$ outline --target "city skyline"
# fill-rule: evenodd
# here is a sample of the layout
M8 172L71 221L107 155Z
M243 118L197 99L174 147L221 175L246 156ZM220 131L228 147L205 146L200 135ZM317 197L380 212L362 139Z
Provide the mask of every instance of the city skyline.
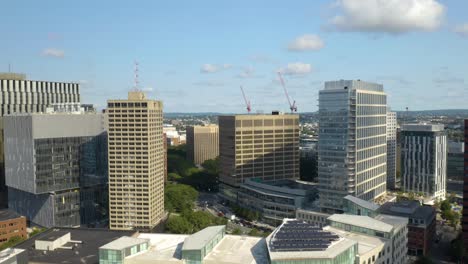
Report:
M239 86L243 85L254 112L276 110L288 112L288 104L276 75L277 70L282 71L291 97L297 102L299 112L317 111L318 92L326 80L359 79L383 84L389 96L389 106L396 111L404 110L407 106L412 110L465 108L468 86L462 74L468 70L465 48L468 41L468 20L463 13L468 4L459 1L411 0L390 2L345 0L335 1L298 1L294 3L248 2L224 3L212 2L196 3L186 2L183 9L179 4L142 2L138 4L81 2L72 4L49 1L37 3L6 2L3 7L9 11L0 17L0 24L9 26L0 30L7 37L0 43L1 71L25 72L30 80L74 81L81 83L82 102L97 104L97 108L104 108L107 98L124 98L133 85L133 61L140 61L140 87L151 98L164 101L166 112L205 112L244 113L245 107ZM422 9L423 15L417 14Z

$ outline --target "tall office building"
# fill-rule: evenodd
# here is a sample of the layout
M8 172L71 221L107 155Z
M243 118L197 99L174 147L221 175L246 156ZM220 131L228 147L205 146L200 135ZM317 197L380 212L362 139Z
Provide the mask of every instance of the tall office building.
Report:
M387 128L386 126L387 132L387 188L392 189L392 190L396 188L397 179L396 178L396 169L397 135L397 116L396 112L387 111Z
M211 159L215 159L219 154L219 129L217 125L210 125L206 126L189 126L186 128L187 146L187 158L191 161L196 164L201 164L205 161Z
M387 151L386 136L386 119L387 111L386 96L382 85L358 80L339 80L325 83L325 88L319 92L319 130L318 153L318 174L320 205L323 212L341 212L343 208L343 197L350 195L369 201L386 194Z
M79 83L52 82L27 80L25 74L7 73L0 73L0 208L7 205L7 188L5 184L4 151L2 117L7 114L18 113L28 113L45 112L47 107L52 104L63 103L80 103Z
M46 227L63 226L76 226L101 223L107 220L107 135L102 124L102 115L98 114L76 113L56 113L46 114L35 113L31 114L16 114L3 116L4 129L6 186L8 186L8 205L10 209L24 216L33 223Z
M463 202L462 219L461 223L462 227L463 237L465 252L468 252L468 119L467 119L465 120L464 121L464 145L465 143L464 150L464 163L463 186Z
M402 189L407 192L422 192L427 198L434 199L445 199L446 195L447 149L447 137L444 131L444 125L428 124L407 124L402 126L401 138L402 148Z
M280 114L274 111L272 115L241 115L219 116L220 163L221 167L220 178L220 193L224 198L235 202L237 198L237 190L244 180L250 178L255 178L260 181L272 181L284 179L294 179L299 178L299 116L295 114Z
M447 179L454 181L463 181L464 163L464 142L460 142L448 141L447 150L448 148L447 165Z
M146 99L145 93L138 91L130 91L127 100L108 100L108 127L109 138L108 142L109 160L109 199L110 229L127 230L133 229L142 230L149 230L155 227L162 219L164 212L164 174L165 167L163 137L163 105L161 101Z

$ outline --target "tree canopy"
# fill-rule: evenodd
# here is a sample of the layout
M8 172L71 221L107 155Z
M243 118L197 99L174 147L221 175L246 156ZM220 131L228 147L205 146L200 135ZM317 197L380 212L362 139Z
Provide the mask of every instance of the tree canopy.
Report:
M165 188L165 207L167 211L172 212L181 212L185 210L192 210L194 203L198 198L198 192L192 187L187 185L181 184L167 184Z

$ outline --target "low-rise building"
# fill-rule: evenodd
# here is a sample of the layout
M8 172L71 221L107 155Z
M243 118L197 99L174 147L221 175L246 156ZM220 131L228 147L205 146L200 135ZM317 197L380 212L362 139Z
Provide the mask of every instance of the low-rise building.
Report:
M27 254L30 263L39 263L43 264L54 263L75 263L92 264L99 263L99 248L121 237L137 235L136 231L123 231L95 228L91 229L85 228L51 228L20 243L14 248L25 250Z
M390 215L405 217L409 219L408 226L408 255L418 256L419 255L427 255L430 249L431 244L435 234L436 224L436 210L430 206L422 206L416 201L403 201L401 202L392 202L386 203L379 208L379 213Z
M312 264L333 263L354 264L358 250L358 244L356 241L340 236L337 234L300 220L292 219L285 219L283 223L271 234L266 239L270 263L274 264L291 263L303 263Z
M368 216L363 216L339 214L334 214L329 217L327 221L329 225L322 227L295 219L287 219L266 239L270 263L283 263L332 264L336 263L383 264L407 264L406 247L406 219L399 217L379 215L375 219Z
M408 262L407 255L407 218L385 215L379 215L374 218L368 216L339 214L334 214L328 218L329 227L323 228L332 231L337 229L341 230L343 236L351 239L355 238L359 244L362 239L361 246L365 248L370 246L372 248L365 252L359 252L356 263L368 263L405 264ZM369 244L369 237L377 239L384 244L376 243Z
M142 233L132 237L120 238L100 248L100 264L106 264L110 263L117 264L201 264L253 264L257 263L262 264L269 263L267 250L264 238L229 235L225 235L225 226L210 226L192 235ZM101 258L101 253L112 257L113 261L109 261L109 256L107 259ZM113 252L109 255L110 249Z
M296 218L296 209L310 207L317 198L317 193L316 184L308 182L287 179L275 181L263 181L257 178L246 179L240 186L238 193L238 202L240 206L246 208L259 212L262 217L264 222L273 225L278 225L282 223L284 218Z
M26 218L10 210L6 209L2 209L0 212L0 245L7 242L11 238L15 237L19 237L25 239L27 238L27 233Z

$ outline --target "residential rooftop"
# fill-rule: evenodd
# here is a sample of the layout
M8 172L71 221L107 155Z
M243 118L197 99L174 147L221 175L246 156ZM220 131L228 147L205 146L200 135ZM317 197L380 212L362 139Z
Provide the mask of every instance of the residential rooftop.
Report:
M72 228L51 228L17 245L16 248L27 250L30 263L71 263L94 264L99 263L99 247L109 243L123 236L131 236L136 233L133 231L117 231L105 229ZM72 241L80 241L83 243L72 243L72 249L64 249L58 248L52 251L35 250L35 240L49 240L53 237L59 237L60 234L70 233Z

